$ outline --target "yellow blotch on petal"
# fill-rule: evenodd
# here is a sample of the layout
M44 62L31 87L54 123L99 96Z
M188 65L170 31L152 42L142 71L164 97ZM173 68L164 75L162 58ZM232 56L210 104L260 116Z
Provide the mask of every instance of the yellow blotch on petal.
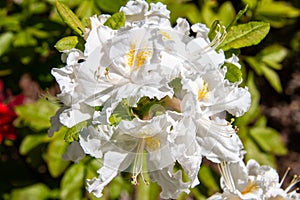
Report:
M170 35L171 34L166 33L168 32L161 31L160 33L163 37L161 38L164 40L171 40L172 39Z
M199 101L203 99L207 94L208 92L208 88L207 83L204 83L204 84L201 90L198 90L198 99L197 97L198 101Z
M146 61L149 57L151 55L151 51L149 50L142 50L138 51L136 58L136 67L139 68L143 65L144 65Z
M258 188L256 184L254 183L256 182L251 181L250 184L247 185L241 193L243 194L247 194L257 189Z
M149 137L145 138L146 145L148 150L153 151L158 150L160 147L160 142L158 138L154 137Z
M146 60L151 56L152 52L151 50L148 50L145 48L138 50L136 48L136 44L131 44L130 47L130 49L127 55L127 63L129 67L131 67L135 66L135 69L137 69L141 67L141 66L145 64Z
M129 53L127 55L128 58L127 59L128 66L132 67L134 63L136 48L136 44L131 44L130 47Z

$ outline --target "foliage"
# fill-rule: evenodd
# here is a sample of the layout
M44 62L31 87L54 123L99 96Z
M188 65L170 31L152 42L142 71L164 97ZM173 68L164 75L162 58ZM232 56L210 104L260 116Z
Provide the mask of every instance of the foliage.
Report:
M239 134L243 141L247 151L246 159L253 158L263 164L275 166L275 156L283 155L287 153L279 134L276 130L268 126L266 117L261 115L260 106L260 90L256 80L266 80L278 93L283 91L277 71L282 69L282 62L292 52L289 44L296 35L292 35L284 41L275 33L278 29L293 28L297 26L295 22L300 15L300 10L293 6L291 1L283 1L263 0L223 1L222 5L216 1L202 0L196 1L162 0L172 12L171 21L175 23L176 17L185 17L192 23L201 22L212 28L214 21L218 20L223 25L227 27L227 36L218 48L224 50L227 56L241 48L239 57L242 68L241 72L236 66L227 66L228 70L227 78L233 82L240 81L243 77L243 84L248 87L252 95L252 105L249 111L242 117L236 119L234 125L239 126ZM75 47L83 47L83 29L89 26L88 18L94 14L109 13L114 14L104 24L116 30L124 25L124 14L117 12L121 6L126 4L126 0L77 0L73 1L69 0L56 1L52 0L24 0L0 2L0 17L5 20L0 20L0 75L15 94L20 91L15 85L15 80L26 72L30 73L34 79L38 81L42 88L46 89L55 84L49 70L60 65L60 52ZM15 124L18 128L19 134L19 139L10 146L1 145L1 153L9 155L10 149L17 150L16 154L21 161L18 175L22 177L22 173L28 173L32 175L24 178L12 176L18 181L9 178L10 174L3 174L3 180L9 183L5 186L0 188L0 195L5 199L97 199L91 194L84 192L85 180L94 177L97 169L101 166L101 161L88 158L83 159L77 165L60 159L66 150L68 143L78 139L78 132L82 127L81 125L68 129L64 126L50 138L46 135L50 125L50 118L60 106L43 98L34 103L20 106L15 109L19 117ZM104 192L104 199L118 199L122 196L132 196L135 191L136 199L151 199L150 194L158 197L159 187L153 183L148 186L141 184L133 191L129 178L126 174L114 180ZM210 195L219 189L216 182L216 174L209 166L203 166L200 172L201 186L191 190L190 196L196 199L205 199L205 195ZM119 118L130 118L132 114L130 108L126 107L126 102L122 102L111 120L112 123L118 123ZM17 160L9 160L0 164L0 170L5 165L11 166ZM242 14L235 14L247 4L249 8ZM187 195L182 195L179 199L185 199Z

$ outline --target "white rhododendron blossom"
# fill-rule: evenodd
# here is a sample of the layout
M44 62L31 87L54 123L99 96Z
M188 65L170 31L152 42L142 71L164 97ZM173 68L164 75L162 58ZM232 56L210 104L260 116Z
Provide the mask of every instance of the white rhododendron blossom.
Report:
M282 189L281 187L287 173L279 183L279 176L275 169L268 166L261 166L254 160L252 159L247 162L246 166L243 161L233 163L224 162L219 164L221 175L221 186L223 190L223 193L218 193L210 197L208 200L238 199L245 200L255 200L259 199L264 200L278 200L283 199L288 200L299 199L299 195L296 191L294 187L300 180L297 176L293 179L289 186L285 189Z
M198 175L203 156L216 163L231 162L239 162L243 157L244 153L243 146L234 128L225 118L227 112L234 116L241 116L247 111L250 105L250 95L247 88L238 87L242 80L234 81L227 79L228 64L239 69L238 58L234 55L227 59L222 50L215 50L224 38L224 28L219 31L214 38L209 39L209 29L203 24L195 24L190 27L189 23L183 18L176 19L177 24L173 27L169 21L170 12L163 3L148 4L145 0L128 1L126 6L120 8L120 12L124 14L126 19L124 25L116 30L104 23L114 17L109 15L91 16L91 26L86 29L84 36L86 40L84 52L74 49L64 52L63 60L67 65L62 68L55 68L51 71L58 83L61 90L58 98L64 105L51 120L54 127L50 130L50 135L63 125L69 128L80 129L79 135L67 150L63 158L77 161L83 157L83 153L102 161L102 166L97 172L99 176L87 181L87 189L98 197L102 196L102 190L115 177L122 171L130 172L132 176L132 183L137 184L139 175L146 182L150 181L156 182L162 187L161 198L177 198L180 193L184 192L188 193L190 188L199 184ZM146 172L151 180L143 177ZM86 124L82 129L82 122ZM183 174L187 175L183 181Z

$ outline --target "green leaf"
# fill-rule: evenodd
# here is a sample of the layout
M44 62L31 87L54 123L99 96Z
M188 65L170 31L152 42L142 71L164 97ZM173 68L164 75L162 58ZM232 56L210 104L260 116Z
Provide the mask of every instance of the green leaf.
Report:
M82 198L82 190L84 186L85 182L84 176L85 174L85 166L82 164L73 164L65 173L62 179L61 184L61 189L60 198L63 199L81 200Z
M283 61L286 57L288 53L288 50L282 46L277 44L274 44L263 49L257 56L258 57L262 60L261 61L268 65L268 66L278 70L281 69L281 65L279 63Z
M111 28L112 29L116 30L124 26L125 25L126 17L125 19L125 14L123 12L119 12L114 14L109 18L108 18L104 24L105 25Z
M248 5L247 5L243 8L245 9L240 10L236 16L232 21L228 27L227 28L228 31L231 27L232 26L235 24L236 24L236 23L240 18L243 14L245 14L248 9Z
M285 155L287 152L287 150L284 145L280 137L280 134L274 129L267 127L254 127L250 129L249 133L253 138L255 141L259 146L262 149L266 152L271 153L277 155Z
M36 102L31 104L22 105L15 108L18 115L18 120L20 121L31 128L36 131L47 129L50 127L50 119L52 115L53 117L58 109L58 105L55 104L44 99L40 99Z
M16 189L13 190L11 194L10 200L23 200L27 199L34 200L46 200L49 198L51 190L50 192L50 190L46 185L41 183L36 183L38 184L31 185L27 187Z
M277 16L289 18L293 18L298 17L300 16L300 10L296 8L284 1L270 1L266 0L268 1L262 1L258 6L256 10L256 14L258 15L269 16L267 17Z
M223 65L227 67L227 73L226 71L225 77L226 79L233 83L236 82L240 81L242 78L242 74L241 69L236 66L236 65L230 63L226 63Z
M119 11L120 7L125 5L127 2L127 0L108 0L110 1L106 0L99 0L95 1L99 8L104 11L110 13L115 13Z
M234 7L230 1L225 1L220 7L218 12L218 16L219 20L221 20L223 25L227 26L233 22L233 21L238 20L239 16L238 18L236 17L235 19L235 11Z
M59 51L69 50L73 48L75 48L79 41L78 42L78 37L76 36L67 36L69 37L65 37L61 39L56 43L54 47Z
M245 58L245 60L249 65L256 73L257 75L261 75L263 74L262 69L265 64L259 61L259 59L258 61L256 57L248 56L243 57Z
M10 47L13 40L14 34L11 32L7 32L0 35L0 47L1 45L0 52L0 56L2 56L8 49L9 51L9 47Z
M279 93L283 92L282 91L282 89L281 82L279 76L275 71L271 69L266 66L263 66L262 69L263 74L273 88Z
M232 26L231 26L225 39L221 45L218 47L225 51L234 48L240 48L255 45L259 43L267 34L269 31L270 27L269 23L261 22L247 22L249 23Z
M250 9L254 9L255 8L257 4L257 0L242 0L243 3L249 6Z
M65 152L68 145L61 137L59 137L54 140L51 141L48 146L47 151L46 162L48 167L49 173L50 171L51 176L55 178L61 175L65 170L69 164L69 162L62 159L62 156Z
M92 16L93 15L97 14L98 16L100 13L100 12L96 5L95 6L95 1L87 0L83 0L79 6L76 10L75 12L77 16L81 18L81 19L85 19L85 20Z
M176 3L172 2L171 4L168 4L168 8L172 11L170 14L170 20L172 24L175 24L177 19L180 17L183 17L189 19L187 20L193 24L199 22L199 19L201 19L201 14L199 10L195 4L191 3Z
M236 118L235 125L237 125L240 129L241 132L243 127L245 127L244 129L248 130L248 129L247 125L257 118L260 114L259 101L260 103L260 93L255 83L254 74L251 70L248 75L246 81L247 79L246 85L248 88L251 95L251 105L248 111L241 117Z
M206 165L202 165L199 172L199 177L200 181L203 185L204 186L208 189L207 193L212 194L220 190L219 185L215 178L216 174L212 169L212 168Z
M16 34L14 38L13 45L15 47L22 47L33 46L37 45L37 41L33 36L31 33L26 30L27 31L21 31Z
M36 134L32 135L28 135L23 139L21 144L20 146L20 150L19 150L21 155L27 155L29 152L40 144L41 144L48 140L46 139L48 138L47 134Z
M66 127L62 127L62 128L66 128L67 129L65 133L64 140L69 143L73 142L74 141L78 141L79 137L79 134L83 127L87 127L88 123L87 121L83 121L68 129Z
M85 26L84 28L84 26L77 16L73 13L73 11L64 4L62 3L58 0L56 0L56 8L63 21L78 34L81 36L83 36Z
M134 116L133 115L126 99L123 99L117 106L114 110L112 114L109 118L109 122L113 125L117 125L121 120L132 120Z
M257 161L259 163L263 165L267 165L272 167L275 168L276 168L276 161L274 156L268 153L262 152L260 150L253 140L250 138L248 138L248 139L244 141L244 146L247 152L247 153L245 156L246 160L253 159Z

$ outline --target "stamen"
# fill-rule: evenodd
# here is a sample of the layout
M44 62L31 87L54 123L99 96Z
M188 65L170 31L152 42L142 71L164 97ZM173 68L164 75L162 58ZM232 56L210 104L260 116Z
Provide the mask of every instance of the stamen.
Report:
M288 187L285 189L286 190L284 191L288 193L294 186L300 182L300 176L294 175L294 176Z
M224 40L227 34L226 27L222 25L218 24L217 23L216 32L217 32L216 35L212 41L205 47L200 50L193 53L192 52L192 56L200 56L212 50L215 50Z
M144 154L145 141L143 137L139 142L138 144L137 151L134 161L132 173L132 179L131 183L134 185L137 185L138 183L137 179L138 175L142 173L143 166Z
M220 172L224 179L225 184L230 190L230 191L234 192L232 191L236 190L235 186L228 163L224 161L225 162L222 162L218 165Z
M288 167L284 174L280 183L279 182L280 186L281 187L286 177L291 169L292 168Z

